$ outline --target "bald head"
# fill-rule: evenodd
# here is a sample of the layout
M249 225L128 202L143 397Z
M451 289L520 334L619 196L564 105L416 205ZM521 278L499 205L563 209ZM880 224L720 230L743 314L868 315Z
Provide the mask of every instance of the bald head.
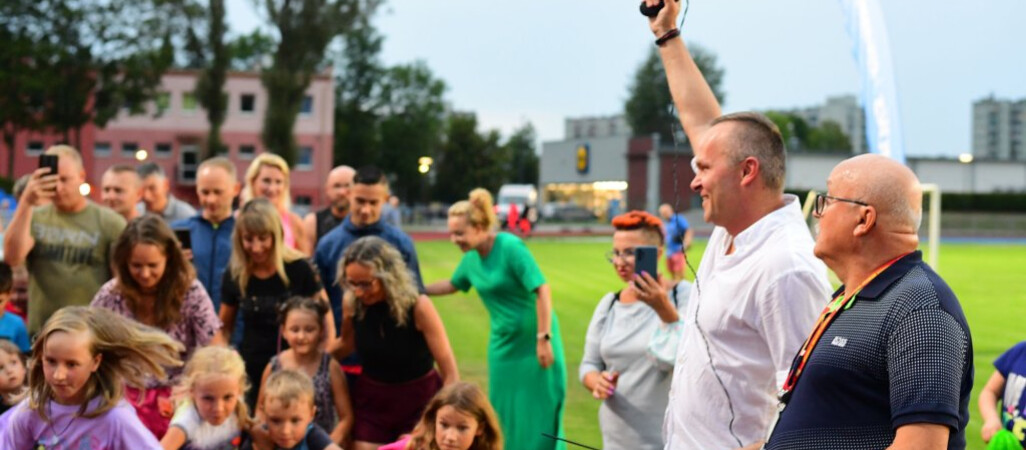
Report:
M660 205L658 211L660 216L665 220L667 220L671 218L674 212L672 207L668 203L664 203Z
M906 166L892 159L876 154L864 154L845 160L836 167L831 175L831 181L839 186L846 185L859 194L859 199L873 206L877 211L879 225L898 232L916 232L920 225L922 213L922 190L916 175Z
M337 215L342 216L348 211L349 205L349 196L355 174L355 170L351 167L343 165L336 167L330 171L326 180L325 188L325 192L330 205Z

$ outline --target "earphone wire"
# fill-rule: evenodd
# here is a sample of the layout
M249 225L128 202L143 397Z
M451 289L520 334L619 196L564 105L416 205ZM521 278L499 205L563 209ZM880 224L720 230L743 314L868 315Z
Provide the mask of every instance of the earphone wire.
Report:
M698 320L701 304L701 289L697 273L686 254L686 249L682 248L685 263L692 274L696 291L699 296L696 300L694 325L703 342L712 372L727 400L730 417L728 424L728 431L737 443L738 447L745 446L732 428L736 418L730 395L714 363L711 352L711 347L708 339ZM674 152L672 163L674 199L673 214L677 214L681 200L680 196L678 164L680 156L680 143L678 139L678 132L685 134L682 126L675 113L676 109L672 100L669 107L671 137L673 142ZM690 4L690 0L684 0L684 7L678 28L682 30Z

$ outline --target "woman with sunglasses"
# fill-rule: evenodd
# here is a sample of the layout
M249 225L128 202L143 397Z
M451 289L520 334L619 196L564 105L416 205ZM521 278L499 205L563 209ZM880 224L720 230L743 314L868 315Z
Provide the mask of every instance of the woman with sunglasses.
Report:
M441 319L429 298L419 293L417 285L397 249L386 241L373 235L357 240L346 249L338 268L338 282L343 288L343 332L332 354L340 359L356 351L362 359L362 373L357 377L353 390L353 409L355 413L353 432L356 450L370 450L397 440L401 434L410 432L417 423L424 408L442 386L459 380L455 359Z
M452 240L465 254L451 278L434 283L426 288L429 295L444 295L475 288L489 312L491 325L488 354L489 384L488 394L499 418L507 448L522 449L563 448L559 443L541 433L562 436L562 420L566 391L566 371L558 322L552 310L551 290L530 252L521 240L512 234L495 231L497 223L491 195L487 190L478 188L471 192L468 200L455 203L449 210L448 226Z
M247 374L252 385L246 399L252 411L255 405L263 370L272 356L288 345L279 339L278 308L294 296L327 298L311 264L297 251L284 244L280 215L277 208L267 199L257 198L246 203L238 214L232 236L232 255L223 276L220 316L224 341L229 341L240 309L244 325L239 351L245 361ZM328 314L326 328L328 337L335 334L333 319Z
M632 211L613 218L613 248L606 256L624 285L620 291L609 293L601 299L595 310L587 331L584 352L579 369L580 380L593 397L603 402L598 411L604 449L662 449L661 425L667 404L677 340L683 323L681 319L691 286L686 280L675 284L655 274L635 274L635 251L638 246L653 246L658 248L657 262L662 255L664 236L661 220L647 212Z

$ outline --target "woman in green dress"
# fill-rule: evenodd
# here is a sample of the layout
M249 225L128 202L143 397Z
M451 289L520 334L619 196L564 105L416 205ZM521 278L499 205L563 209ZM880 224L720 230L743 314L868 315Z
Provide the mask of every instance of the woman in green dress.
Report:
M449 209L448 226L452 240L465 254L450 280L437 281L426 287L429 295L446 295L475 288L492 318L488 354L489 380L489 398L499 417L507 448L520 450L566 448L563 444L542 434L563 437L562 420L566 389L566 371L558 322L552 310L551 291L533 257L521 240L512 234L494 231L497 223L490 193L483 189L475 189L468 200L458 202Z

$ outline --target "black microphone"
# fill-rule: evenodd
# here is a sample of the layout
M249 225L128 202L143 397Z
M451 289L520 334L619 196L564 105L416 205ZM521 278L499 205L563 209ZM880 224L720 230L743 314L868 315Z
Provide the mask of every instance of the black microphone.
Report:
M645 2L641 2L639 8L641 14L648 17L656 17L661 9L665 6L664 0L654 7L649 7Z

